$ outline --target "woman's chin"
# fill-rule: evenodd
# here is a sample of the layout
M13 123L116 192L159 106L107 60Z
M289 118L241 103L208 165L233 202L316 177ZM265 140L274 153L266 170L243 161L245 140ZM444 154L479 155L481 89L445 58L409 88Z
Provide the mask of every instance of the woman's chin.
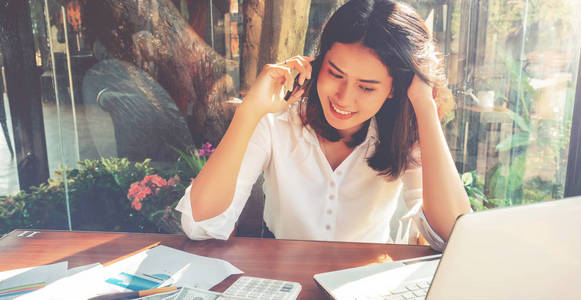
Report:
M349 121L343 120L338 120L332 117L327 116L328 112L324 113L326 121L329 125L338 131L343 134L343 133L355 131L358 126L353 124L354 123Z

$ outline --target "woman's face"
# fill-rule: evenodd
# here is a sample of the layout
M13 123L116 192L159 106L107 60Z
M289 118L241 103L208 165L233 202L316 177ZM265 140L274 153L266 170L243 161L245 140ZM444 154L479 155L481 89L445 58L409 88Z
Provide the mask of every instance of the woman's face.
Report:
M339 131L342 136L349 136L359 130L363 123L375 115L382 106L385 100L390 96L392 85L392 78L389 74L387 67L382 63L373 50L365 47L359 43L351 44L344 44L336 42L325 55L317 81L317 90L326 120L333 127Z

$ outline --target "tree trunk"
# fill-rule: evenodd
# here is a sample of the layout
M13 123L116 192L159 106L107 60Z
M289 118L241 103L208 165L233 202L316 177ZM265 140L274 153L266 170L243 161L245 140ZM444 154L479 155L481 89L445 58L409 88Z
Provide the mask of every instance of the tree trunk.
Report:
M242 41L241 50L241 81L240 86L241 90L248 90L250 86L254 81L257 75L258 62L262 29L262 25L264 17L264 0L245 0L243 6L243 13L245 33Z
M254 81L257 75L265 64L279 62L289 57L303 54L305 40L308 24L308 19L311 0L284 0L276 1L254 0L245 0L243 10L245 25L245 35L242 44L242 63L241 68L242 72L241 85L241 90L247 90Z
M83 9L89 42L97 38L115 58L133 63L147 72L163 86L171 96L182 113L187 115L188 122L195 144L200 145L206 141L216 144L223 135L233 114L233 106L225 102L234 92L234 84L231 77L227 75L227 64L232 63L218 54L190 27L170 0L151 0L147 1L133 0L88 0Z

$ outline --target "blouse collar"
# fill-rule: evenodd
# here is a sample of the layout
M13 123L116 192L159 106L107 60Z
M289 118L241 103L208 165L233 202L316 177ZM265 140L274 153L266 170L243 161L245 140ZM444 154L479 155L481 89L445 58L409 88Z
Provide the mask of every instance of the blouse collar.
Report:
M306 141L314 145L318 146L319 144L315 131L308 125L303 125L299 113L299 108L301 107L298 102L289 106L288 109L281 112L277 114L276 119L293 123L297 126L293 126L301 132L298 132ZM361 147L365 145L367 146L366 152L368 153L375 148L376 141L378 140L377 123L376 118L372 116L365 140L360 144Z

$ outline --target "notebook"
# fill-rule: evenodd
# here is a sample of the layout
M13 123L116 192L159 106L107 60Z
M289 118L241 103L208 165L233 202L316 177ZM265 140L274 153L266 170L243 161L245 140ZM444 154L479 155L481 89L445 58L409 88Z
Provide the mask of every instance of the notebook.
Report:
M433 256L348 269L314 275L314 279L320 287L334 299L474 299L581 299L581 222L581 196L567 199L475 212L461 216L456 222L449 240L441 258ZM421 282L427 279L426 296L420 290ZM409 282L413 288L405 288Z

